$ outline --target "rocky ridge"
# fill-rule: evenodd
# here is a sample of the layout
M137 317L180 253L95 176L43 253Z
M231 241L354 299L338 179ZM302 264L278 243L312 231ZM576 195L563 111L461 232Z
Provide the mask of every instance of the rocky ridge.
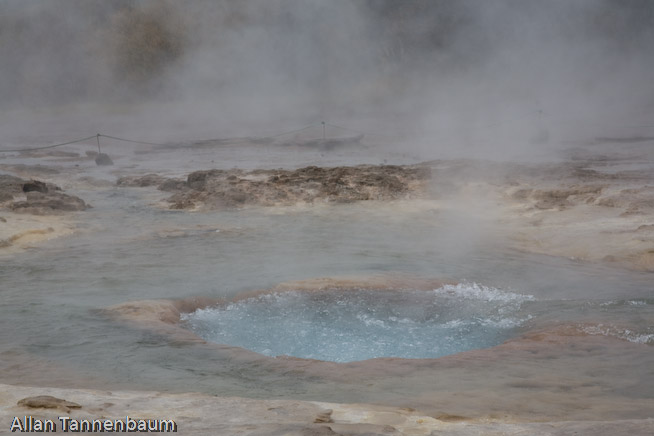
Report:
M12 211L20 213L28 213L38 215L47 215L86 210L89 206L83 200L78 197L63 193L60 187L53 184L37 180L27 180L11 175L0 175L0 205L8 207Z
M217 169L193 172L188 175L186 180L170 179L155 174L123 177L118 180L118 186L144 187L155 186L162 191L173 192L172 196L167 200L171 209L215 209L241 207L250 205L267 206L287 205L320 202L347 203L370 200L391 200L423 195L431 175L429 167L418 165L362 165L353 167L346 166L329 168L313 166L292 170L262 170L246 171L238 169L222 170Z
M81 211L91 207L81 199L73 195L64 194L59 186L39 180L32 179L28 180L12 175L0 174L0 247L3 251L28 247L37 242L73 233L73 226L65 217L72 212Z

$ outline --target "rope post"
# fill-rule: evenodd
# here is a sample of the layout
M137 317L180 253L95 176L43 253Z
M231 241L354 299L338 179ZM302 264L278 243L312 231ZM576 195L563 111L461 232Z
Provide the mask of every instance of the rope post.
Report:
M99 154L101 154L100 142L99 139L101 135L98 133L96 136L98 151Z
M326 138L325 129L326 125L327 124L323 121L322 120L323 134L323 142Z

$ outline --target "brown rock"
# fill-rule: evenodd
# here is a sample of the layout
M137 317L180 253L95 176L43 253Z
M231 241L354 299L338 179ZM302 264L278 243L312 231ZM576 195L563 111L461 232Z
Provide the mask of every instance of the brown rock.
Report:
M331 417L333 410L329 409L323 412L319 413L316 417L313 422L316 423L329 423L333 422L333 421Z
M165 179L162 183L158 185L158 189L162 191L172 192L185 189L187 185L183 180L173 179Z
M538 209L557 209L562 210L572 205L573 201L570 197L576 197L579 199L586 200L594 194L600 194L604 187L596 185L581 185L567 188L543 190L535 190L531 192L527 190L520 190L513 194L513 198L520 200L526 199L530 194L536 201L534 207Z
M23 185L26 181L18 177L4 174L0 174L0 196L4 195L6 197L10 195L17 194L21 193Z
M155 174L147 174L143 176L125 176L118 179L117 184L118 186L129 187L142 187L157 186L167 181L165 177Z
M362 165L354 167L341 167L327 168L311 166L294 170L258 170L247 172L238 169L228 170L211 170L197 171L188 175L186 183L176 182L164 182L159 187L176 193L168 199L174 209L186 209L200 206L208 209L231 207L241 207L247 205L271 206L276 205L290 205L298 203L312 203L317 201L345 203L369 200L390 200L402 198L415 194L420 195L426 190L426 181L432 176L429 167L388 165L377 166L371 165Z
M11 201L14 199L13 195L7 192L4 192L0 191L0 203Z
M448 414L449 413L444 413L437 416L436 417L437 420L448 422L459 422L469 420L470 418L464 416Z
M28 397L18 401L17 405L30 408L63 409L61 410L70 411L70 409L79 409L83 407L79 404L62 399L47 395L40 396Z
M615 207L617 206L615 200L612 198L603 198L598 201L597 200L597 205L607 207Z
M30 213L40 215L46 215L60 212L81 211L89 207L83 200L75 196L65 194L57 192L52 192L44 193L36 191L27 192L27 197L26 201L15 202L10 206L13 211L21 213Z
M107 154L103 153L99 153L95 158L95 161L98 166L113 165L113 161L112 160Z
M22 189L23 192L33 192L33 191L37 192L46 193L48 192L48 188L46 184L46 183L37 180L33 180L31 181L23 184Z

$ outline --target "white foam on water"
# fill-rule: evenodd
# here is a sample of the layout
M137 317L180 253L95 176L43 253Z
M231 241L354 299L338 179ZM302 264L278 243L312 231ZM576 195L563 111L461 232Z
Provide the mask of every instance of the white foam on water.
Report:
M482 285L475 283L461 283L454 285L446 285L435 290L434 293L447 294L451 294L463 299L480 300L491 302L496 301L507 302L516 302L533 301L535 297L528 295L520 294Z
M601 307L620 306L638 306L643 307L647 306L652 303L646 300L642 299L636 299L632 300L612 300L601 303L600 304Z
M601 324L583 327L582 331L590 335L599 335L613 337L635 343L643 344L654 345L654 334L636 332L626 328L619 328L614 326Z
M449 285L430 292L418 291L371 291L367 290L271 293L217 307L202 309L182 317L187 327L208 341L238 346L269 356L289 355L297 357L342 362L355 361L381 357L422 358L433 358L468 350L497 345L512 336L512 330L531 317L521 310L522 303L533 299L533 297L474 284Z

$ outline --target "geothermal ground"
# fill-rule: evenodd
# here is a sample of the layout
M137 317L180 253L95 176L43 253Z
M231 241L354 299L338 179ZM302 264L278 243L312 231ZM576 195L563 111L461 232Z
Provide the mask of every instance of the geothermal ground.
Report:
M109 152L116 165L99 168L82 144L58 150L4 156L0 160L0 255L8 259L81 234L96 231L87 217L95 205L84 194L111 202L111 193L136 190L149 208L185 215L233 210L255 211L290 217L299 210L315 209L317 215L331 215L335 208L353 206L400 221L407 214L418 213L442 222L468 248L481 239L497 246L499 252L531 253L559 257L626 275L654 273L654 155L644 146L617 155L603 152L601 143L566 151L559 161L543 163L506 163L477 160L425 160L403 157L397 165L382 163L393 156L357 150L358 142L327 149L312 148L321 144L278 145L248 142L235 145L206 141L197 146L151 148L144 151L116 147ZM93 381L71 384L54 374L60 370L41 361L25 366L30 356L11 356L4 383L13 374L20 386L5 384L0 399L0 416L5 430L15 415L55 419L62 415L90 419L156 416L175 419L181 434L307 435L420 434L652 434L654 402L648 388L638 384L651 379L652 339L646 335L629 338L630 324L613 334L590 320L587 325L562 320L528 326L515 338L491 348L460 353L437 359L381 359L343 364L289 358L275 359L240 350L232 357L265 369L346 384L364 379L373 384L388 381L388 391L432 382L433 392L422 392L410 401L390 396L374 405L212 396L200 393L167 393L96 389ZM177 348L194 347L209 356L226 350L208 343L179 325L180 315L216 302L199 294L193 299L160 298L96 308L94 314L163 337ZM296 289L434 289L449 276L427 281L387 271L375 277L307 280L264 289L254 286L248 290L257 293ZM237 239L247 228L183 227L147 227L130 233L131 240L153 240L219 233ZM18 401L46 394L72 403L53 400ZM628 381L622 386L608 373L619 373ZM262 155L270 157L263 169L256 165ZM477 218L473 227L466 226L465 216ZM640 322L652 326L651 318ZM53 371L51 379L42 372Z
M169 193L157 207L193 211L256 207L283 207L362 202L395 202L402 207L471 213L485 218L498 232L506 232L506 245L520 250L608 264L644 271L654 271L654 173L650 167L638 169L634 162L653 158L645 147L637 153L609 156L602 153L570 153L572 157L560 163L504 163L474 160L437 160L408 165L308 166L295 169L213 169L189 172L180 177L168 177L164 174L144 173L144 169L118 167L103 174L104 179L98 179L88 174L78 163L73 168L57 166L57 162L92 162L93 154L87 155L71 152L41 152L35 155L44 159L37 164L0 164L0 204L3 208L3 222L0 243L4 249L26 246L37 240L48 239L72 232L73 213L90 207L83 200L62 190L56 183L76 189L98 189L114 183L120 188L147 187Z

